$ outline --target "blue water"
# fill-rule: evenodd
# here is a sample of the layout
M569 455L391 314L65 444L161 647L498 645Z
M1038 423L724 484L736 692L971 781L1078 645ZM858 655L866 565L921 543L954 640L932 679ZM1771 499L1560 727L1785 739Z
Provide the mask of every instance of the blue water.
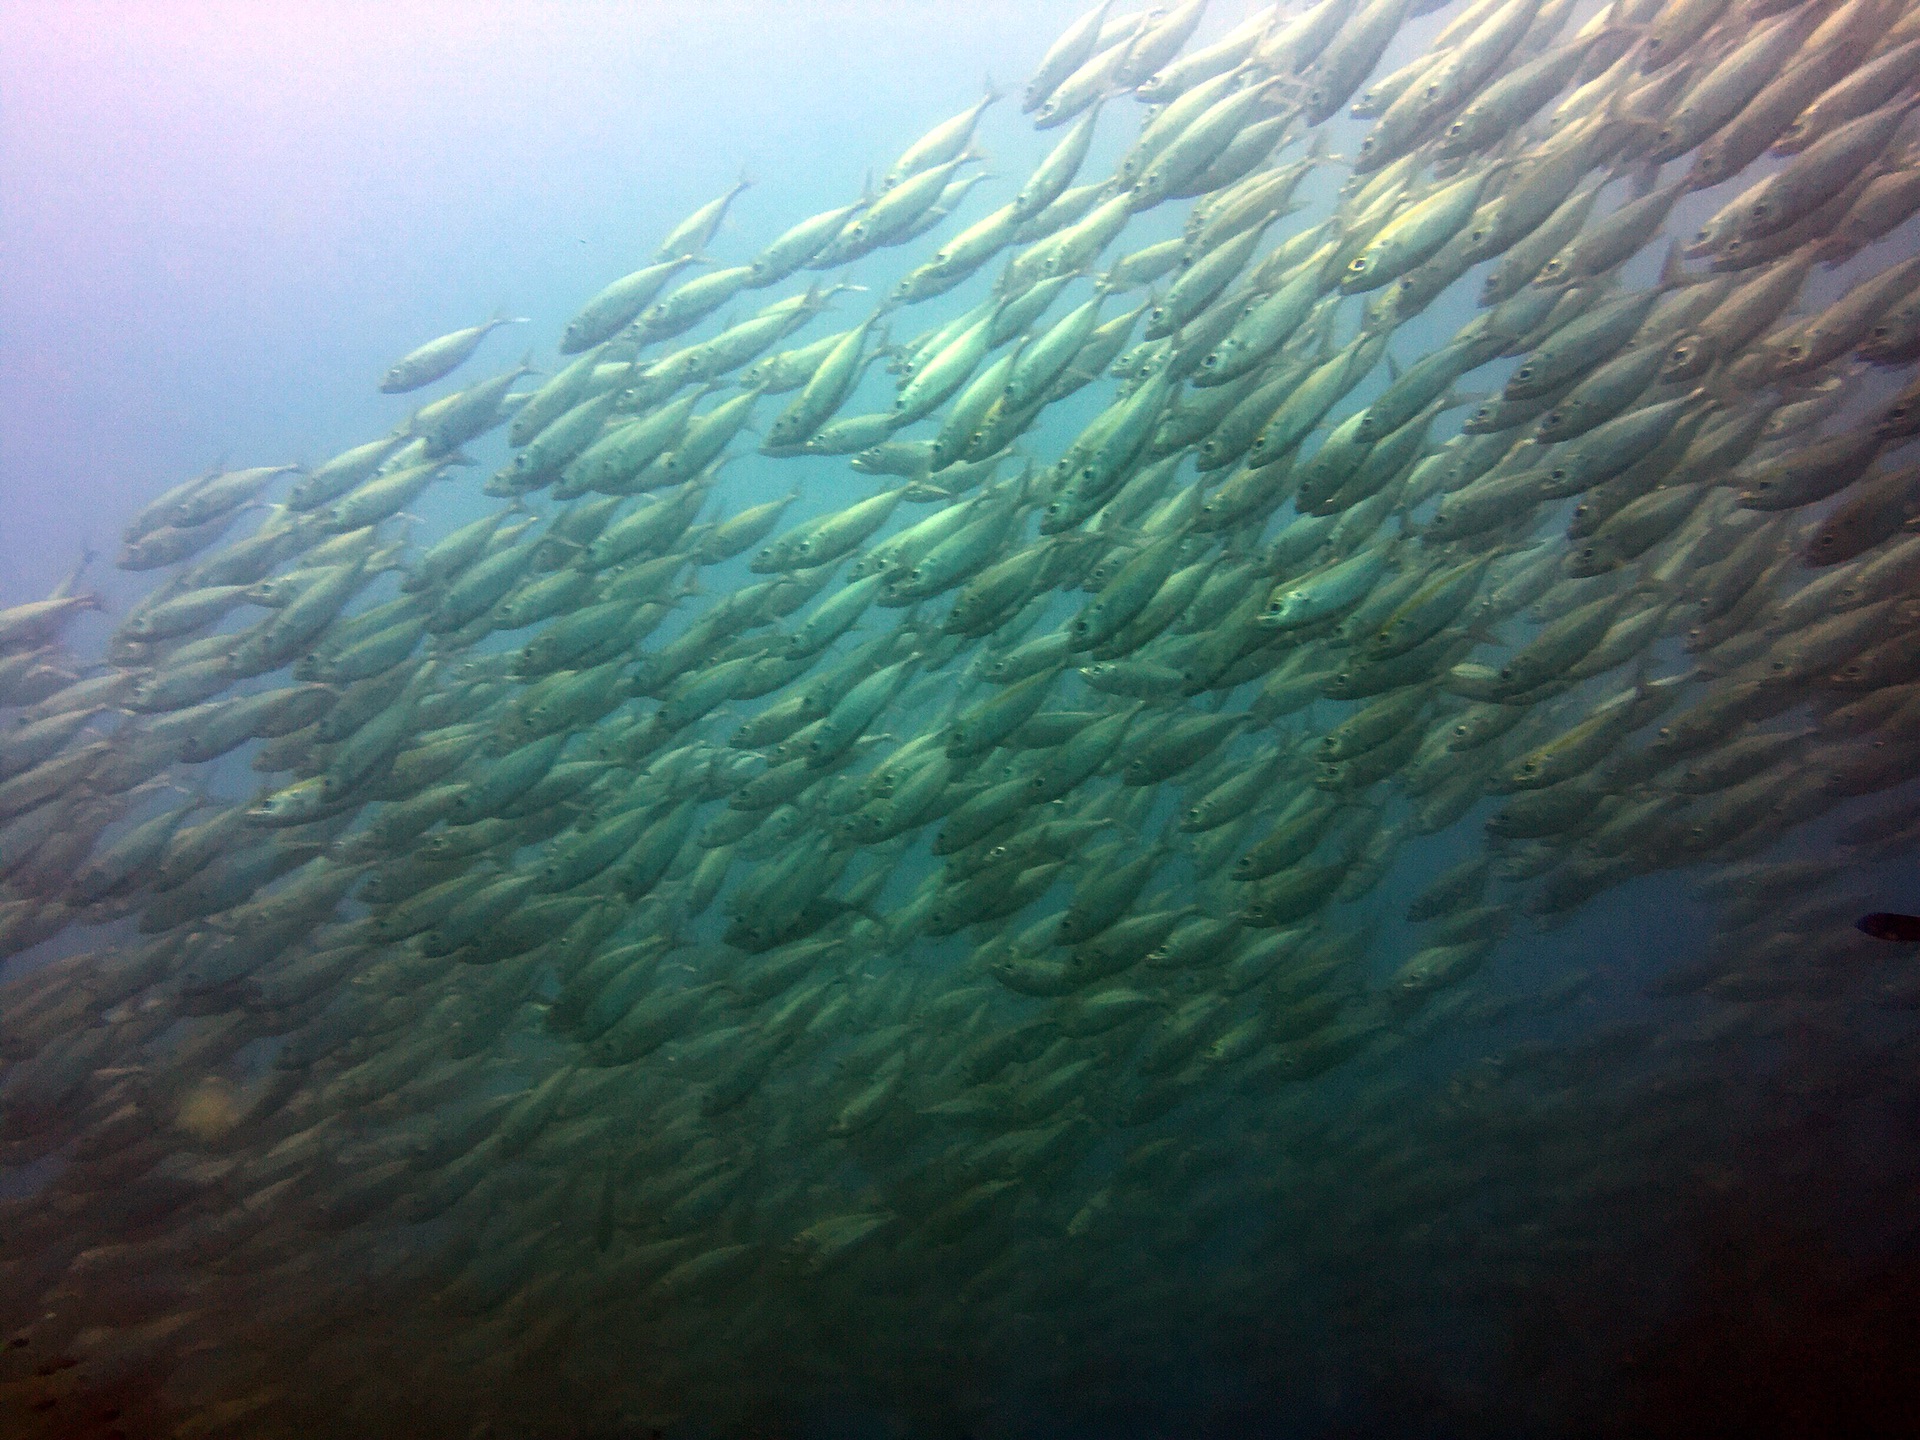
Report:
M766 1422L805 1435L1586 1435L1681 1422L1643 1397L1698 1396L1715 1364L1755 1383L1770 1364L1821 1403L1821 1345L1858 1354L1913 1330L1903 1256L1915 1217L1909 1017L1860 1004L1862 976L1783 999L1649 998L1648 984L1712 941L1715 920L1680 871L1609 890L1563 926L1518 925L1479 977L1478 994L1511 1003L1489 1023L1418 1031L1260 1111L1226 1100L1178 1111L1165 1128L1195 1148L1197 1176L1141 1228L1162 1242L1104 1255L1053 1249L1050 1231L957 1286L950 1312L921 1318L879 1301L835 1336L746 1336L741 1363L780 1374L791 1402ZM317 461L398 425L418 401L530 355L540 369L582 298L649 258L661 234L744 172L753 179L709 249L719 263L742 263L796 219L845 202L931 124L972 103L986 76L1014 92L1080 4L552 4L515 3L319 7L297 18L259 6L0 6L0 501L0 606L43 596L90 547L107 612L71 632L83 655L148 584L109 566L121 525L147 498L207 466ZM1373 927L1372 978L1385 980L1409 947L1405 902L1473 845L1497 798L1401 852L1383 884L1336 918ZM788 523L874 491L839 459L766 460L748 451L717 488L729 513L802 486ZM376 378L413 344L501 310L531 321L496 332L455 380L413 397L378 395ZM995 175L959 213L964 224L1006 198L1063 131L1034 132L1009 101L990 110L977 138ZM415 507L423 543L494 508L477 484L509 455L498 431ZM850 325L930 248L927 241L862 260L849 277L868 286L786 345ZM1393 340L1403 363L1442 343L1471 316L1477 273ZM894 320L901 340L977 305L996 266ZM1106 398L1092 386L1020 443L1044 465ZM1910 864L1861 867L1862 908L1914 908ZM1038 1317L991 1304L1024 1264L1059 1264ZM1082 178L1106 172L1134 132L1133 101L1113 101ZM1323 215L1344 170L1314 174L1271 242ZM1410 23L1382 63L1390 71L1432 37L1451 10ZM875 1354L912 1356L897 1372L864 1356L863 1324L905 1327ZM842 414L885 408L894 392L877 365ZM0 1166L0 1198L36 1193L47 1172ZM1128 228L1122 250L1172 234L1173 215ZM1579 998L1541 1013L1524 1002L1578 977ZM963 949L952 940L914 952L912 964L952 966ZM747 579L737 561L701 574L710 593ZM1378 373L1329 417L1350 415L1385 383ZM1362 125L1327 126L1334 149L1356 144ZM744 1433L708 1428L695 1407L675 1434ZM1219 4L1201 39L1241 17ZM1794 846L1823 854L1831 826Z

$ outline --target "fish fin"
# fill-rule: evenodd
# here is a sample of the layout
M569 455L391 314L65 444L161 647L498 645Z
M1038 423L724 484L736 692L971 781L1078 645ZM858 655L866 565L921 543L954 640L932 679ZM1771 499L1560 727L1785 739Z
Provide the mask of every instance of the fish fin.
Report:
M47 598L52 599L72 598L78 583L98 553L87 543L83 548L81 557L75 567L55 588ZM89 597L92 608L102 609L98 595Z
M1604 103L1597 117L1591 117L1595 125L1622 127L1630 139L1650 139L1656 134L1662 121L1644 115L1633 109L1630 103L1630 92L1624 87L1612 92ZM1630 143L1629 139L1621 143Z
M1277 87L1291 104L1304 105L1308 102L1311 92L1311 86L1304 77L1288 75L1274 75L1252 88L1264 91L1271 90Z
M1728 363L1718 363L1707 375L1695 393L1705 395L1719 408L1736 410L1752 398L1752 389L1741 386ZM1730 472L1721 483L1739 483L1739 479Z
M1684 267L1681 241L1675 239L1670 242L1662 262L1655 288L1661 291L1673 290L1697 284L1714 277L1689 273Z

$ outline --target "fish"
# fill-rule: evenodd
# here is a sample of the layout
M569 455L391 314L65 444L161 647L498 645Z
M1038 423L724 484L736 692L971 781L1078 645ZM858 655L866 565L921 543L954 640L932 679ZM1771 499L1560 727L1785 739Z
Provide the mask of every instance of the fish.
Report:
M532 323L528 317L501 317L448 333L411 350L387 370L378 387L382 393L394 394L405 393L422 388L448 375L469 359L489 333L503 325Z
M1855 928L1877 939L1902 943L1913 943L1920 940L1920 919L1910 915L1891 912L1873 912L1863 916L1855 922Z

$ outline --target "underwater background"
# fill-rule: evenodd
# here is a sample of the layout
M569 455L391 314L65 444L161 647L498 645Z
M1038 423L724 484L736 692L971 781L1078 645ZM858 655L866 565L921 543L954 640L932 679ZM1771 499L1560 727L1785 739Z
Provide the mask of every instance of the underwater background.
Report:
M833 893L860 892L815 931L737 944L743 879L843 843L824 809L746 846L710 911L683 914L695 842L606 944L669 941L659 993L738 985L755 998L691 1010L632 1064L581 1062L562 1024L570 960L531 965L499 1028L366 1093L326 1090L296 1127L255 1106L305 1027L344 1012L330 990L282 1025L212 1026L274 1008L231 987L96 984L87 975L170 933L132 905L72 913L0 963L1 1290L0 1435L1149 1436L1911 1434L1920 1420L1920 1177L1913 947L1858 937L1855 916L1917 909L1911 781L1848 794L1796 825L1797 752L1777 763L1786 802L1723 854L1667 850L1565 906L1536 905L1485 834L1496 792L1425 833L1391 773L1341 811L1315 863L1349 863L1379 827L1370 885L1335 891L1279 970L1224 987L1213 1043L1246 1015L1282 1016L1263 1070L1180 1055L1142 1075L1138 1049L1213 982L1148 967L1122 1023L1051 1019L1058 996L996 984L985 952L1068 905L1086 876L1156 855L1152 897L1206 912L1235 853L1188 849L1176 825L1199 771L1126 792L1103 771L1091 853L1011 917L928 927L937 819ZM61 639L83 681L157 577L113 567L123 530L162 491L202 472L320 462L400 426L427 400L530 357L529 393L566 364L555 343L588 296L640 265L685 216L747 179L688 275L749 262L799 219L853 201L919 136L998 86L972 137L989 178L931 235L825 275L855 285L783 349L860 323L940 242L1010 199L1063 135L1018 113L1021 87L1086 7L1076 3L9 4L0 13L0 609L50 596L86 553L101 608L74 616ZM844 455L760 454L788 393L763 396L700 515L711 522L790 496L780 527L831 515L914 477L856 471ZM1391 988L1428 939L1408 907L1488 852L1481 948L1463 979L1403 1004ZM395 894L344 896L298 926L260 974L448 878L406 837L382 847L333 831L315 856L404 876ZM516 452L496 428L380 531L412 555L504 506L481 488ZM1479 317L1478 271L1406 320L1316 433L1356 414ZM1341 111L1252 262L1336 214L1369 122ZM888 748L933 736L991 693L968 667L998 643L990 629L961 651L865 737ZM294 780L256 774L257 737L117 812L101 847L185 795L241 807ZM1053 465L1122 392L1106 374L1040 412L986 488ZM1209 783L1313 747L1353 711L1325 697L1231 735ZM512 318L451 383L404 395L375 389L397 356L488 315ZM1530 737L1543 744L1620 690L1693 671L1675 626ZM766 575L744 552L702 565L642 656ZM438 1035L448 1012L423 1005L313 1062L315 1092L355 1063ZM999 259L950 291L884 317L877 340L899 348L983 304ZM1802 312L1916 252L1911 222L1806 282ZM430 1132L436 1161L481 1156L469 1198L407 1212L429 1167L393 1145ZM1104 101L1082 183L1122 161L1145 107L1123 93ZM1465 376L1421 453L1437 451L1514 369L1511 353ZM1462 6L1406 14L1370 73L1386 76L1427 51ZM826 653L840 659L905 615L937 636L951 590L910 611L872 609ZM1909 372L1855 371L1834 434L1888 403ZM1460 625L1474 643L1522 646L1566 608ZM1103 260L1181 235L1184 203L1138 215ZM569 1076L512 1154L481 1127ZM1567 544L1550 524L1461 541L1469 558ZM1408 506L1371 539L1405 566L1433 509ZM1681 199L1665 231L1689 235L1752 178ZM1071 621L1097 584L1063 583L1016 640ZM740 702L673 743L716 746L779 693ZM726 307L686 344L820 278L810 270ZM1609 272L1627 290L1664 284L1664 237ZM901 378L874 363L840 413L886 411ZM1287 1073L1274 1058L1335 1024L1353 1045ZM574 760L663 697L573 725ZM1250 690L1136 698L1206 712L1247 709ZM1188 53L1261 12L1213 0ZM704 1097L755 1063L774 1076L725 1111ZM6 903L54 905L20 848ZM215 1222L291 1177L230 1248ZM1266 554L1295 514L1228 542L1226 560ZM1114 697L1064 679L1052 702L1095 718ZM874 544L954 499L909 494ZM1736 734L1820 728L1821 701ZM704 825L755 770L694 793ZM1434 671L1424 725L1465 711ZM253 828L227 838L224 861L292 832ZM1167 289L1171 274L1108 300L1103 320ZM562 503L533 490L511 512L546 524ZM998 1034L1034 1042L995 1065L975 1057ZM510 846L486 862L506 874L550 854ZM1920 759L1920 731L1889 725L1879 742ZM1739 0L1695 37L1743 36ZM381 935L353 964L367 972L403 948ZM517 650L519 634L474 639L475 658ZM832 971L797 1022L781 1003ZM119 735L116 700L79 736ZM1624 163L1608 199L1651 189ZM1276 777L1263 822L1296 798ZM1092 297L1081 283L1038 326ZM75 782L68 825L97 797ZM1264 592L1311 567L1245 580ZM383 580L355 609L405 593Z

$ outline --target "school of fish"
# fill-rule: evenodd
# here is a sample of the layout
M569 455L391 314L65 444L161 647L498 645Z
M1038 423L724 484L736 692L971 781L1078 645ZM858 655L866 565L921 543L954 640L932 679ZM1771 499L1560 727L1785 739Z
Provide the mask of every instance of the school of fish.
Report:
M1003 1406L1126 1407L1153 1366L1271 1327L1303 1271L1443 1276L1585 1233L1641 1156L1696 1142L1712 1088L1682 1062L1864 1011L1898 1025L1920 991L1851 920L1874 906L1850 877L1919 843L1920 656L1920 277L1919 4L1895 0L1453 0L1332 0L1262 7L1235 24L1186 1L1088 12L1044 54L1017 107L1059 141L1007 199L975 146L995 93L927 131L857 197L796 224L751 258L709 257L744 178L581 306L550 363L463 384L324 464L215 470L180 482L127 524L118 565L156 578L95 657L62 641L93 599L78 579L0 621L0 1163L45 1177L0 1210L0 1430L24 1436L489 1436L769 1431L849 1394L925 1434L1024 1433ZM1576 1016L1597 977L1491 987L1484 967L1616 886L1675 869L1718 911L1712 943L1655 987L1676 1015L1503 1050L1495 1026ZM839 457L835 491L734 504L726 468L764 476L788 456ZM470 361L505 315L409 352L378 388L411 396ZM1381 880L1428 854L1408 947L1382 949ZM407 509L434 485L498 498L480 520L422 537ZM1403 327L1466 293L1475 318L1420 354ZM1400 70L1378 75L1389 43L1416 21L1440 28ZM866 290L861 260L910 246L904 279ZM1111 172L1087 163L1099 129L1129 135ZM485 479L467 452L502 430L508 458ZM1480 1234L1525 1193L1534 1231ZM1811 857L1778 842L1825 823L1838 839ZM964 289L952 319L917 321L917 305ZM1879 1073L1855 1053L1803 1082Z

